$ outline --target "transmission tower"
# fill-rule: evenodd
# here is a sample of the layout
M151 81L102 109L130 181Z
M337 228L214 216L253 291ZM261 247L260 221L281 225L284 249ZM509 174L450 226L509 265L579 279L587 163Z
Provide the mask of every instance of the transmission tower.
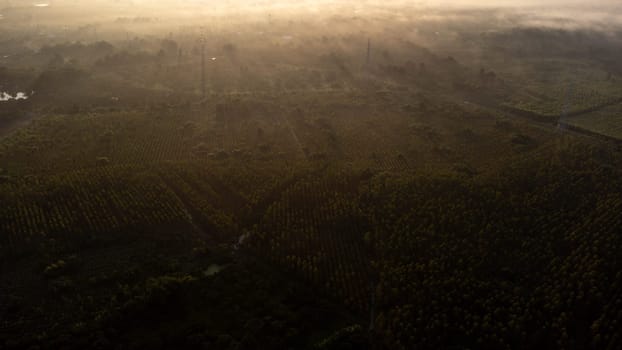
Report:
M370 62L371 45L371 41L368 37L367 53L366 58L366 65L369 66Z
M206 80L205 59L205 38L202 38L200 42L201 42L201 86L202 100L205 99L206 95Z

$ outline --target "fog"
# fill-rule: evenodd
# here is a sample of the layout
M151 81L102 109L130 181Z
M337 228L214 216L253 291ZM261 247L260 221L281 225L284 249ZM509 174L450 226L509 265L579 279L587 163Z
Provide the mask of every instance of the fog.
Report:
M439 1L429 2L430 5L435 4L438 6L451 6L474 7L522 7L526 6L539 7L553 7L576 6L590 8L603 6L616 5L620 3L615 0L599 0L587 2L583 0L549 0L545 2L536 0L454 0L441 0Z
M602 0L598 1L547 1L544 5L541 1L471 0L411 1L397 0L382 1L374 0L361 1L323 0L316 1L302 0L295 1L235 0L230 1L186 0L153 1L145 0L97 0L86 2L71 0L34 1L4 1L0 6L0 28L6 31L29 27L36 28L47 26L67 32L87 26L101 26L114 22L118 23L126 21L116 29L127 31L127 21L140 22L153 30L157 27L167 30L190 24L213 30L239 24L247 27L255 23L267 23L272 20L303 21L319 21L341 16L366 22L366 31L373 31L387 24L386 20L390 18L415 27L435 22L447 22L452 25L458 22L479 22L483 25L488 24L490 30L520 26L561 28L565 29L584 28L603 30L616 30L622 22L622 8L617 1Z

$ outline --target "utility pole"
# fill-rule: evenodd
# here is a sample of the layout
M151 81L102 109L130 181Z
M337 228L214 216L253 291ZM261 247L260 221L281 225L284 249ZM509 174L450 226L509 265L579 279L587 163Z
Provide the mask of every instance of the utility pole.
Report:
M371 41L369 37L368 39L367 52L366 61L366 65L369 66L370 62L371 43Z

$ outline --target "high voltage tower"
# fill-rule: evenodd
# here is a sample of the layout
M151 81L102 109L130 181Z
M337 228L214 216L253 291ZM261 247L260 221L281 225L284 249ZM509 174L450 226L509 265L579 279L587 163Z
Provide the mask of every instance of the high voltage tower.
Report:
M568 86L566 91L564 95L564 101L562 107L560 118L557 125L558 129L563 131L565 129L567 121L568 114L570 110L570 102L572 97L573 99L574 91L574 84L570 83Z
M366 59L366 65L369 66L370 62L371 44L371 40L372 39L368 38L367 52Z
M206 96L206 78L205 73L206 75L205 68L205 38L200 39L201 45L201 86L202 100L204 100Z

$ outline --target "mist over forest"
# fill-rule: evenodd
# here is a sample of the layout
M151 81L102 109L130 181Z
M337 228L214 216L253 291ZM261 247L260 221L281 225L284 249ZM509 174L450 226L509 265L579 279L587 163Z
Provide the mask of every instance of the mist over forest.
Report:
M622 349L622 83L622 6L618 1L394 0L385 1L299 0L92 0L0 0L0 349L325 349Z

